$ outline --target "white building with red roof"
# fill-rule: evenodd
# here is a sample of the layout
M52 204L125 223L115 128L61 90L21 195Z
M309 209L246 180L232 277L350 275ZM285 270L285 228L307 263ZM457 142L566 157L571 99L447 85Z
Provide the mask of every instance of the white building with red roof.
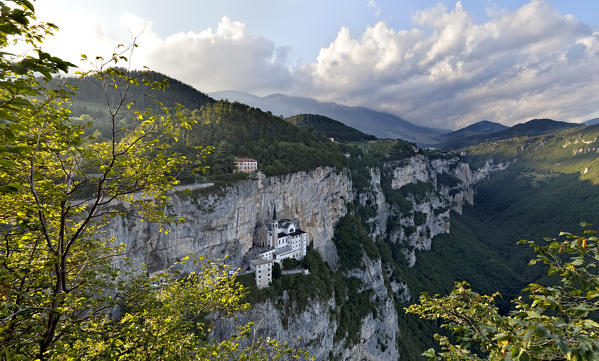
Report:
M257 169L257 160L250 158L235 158L234 160L234 164L235 168L233 172L236 173L251 173L256 171Z

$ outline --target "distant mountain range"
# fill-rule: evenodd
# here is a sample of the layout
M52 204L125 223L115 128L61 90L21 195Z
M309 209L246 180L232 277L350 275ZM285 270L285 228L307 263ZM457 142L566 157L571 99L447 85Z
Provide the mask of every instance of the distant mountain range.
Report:
M500 131L508 129L508 127L499 123L484 120L452 132L440 135L438 138L442 144L446 144L459 143L466 139L473 137L481 136L487 134L495 133Z
M493 141L526 136L536 136L572 127L582 126L582 124L564 122L547 119L534 119L527 122L517 124L509 128L500 124L487 121L482 121L450 133L439 136L440 143L437 145L444 149L454 149L485 142Z
M227 99L231 101L237 101L284 117L288 117L300 114L317 114L331 118L360 131L381 138L398 138L414 142L421 145L437 144L436 137L448 131L419 126L391 114L372 110L364 107L358 107L346 106L328 102L320 102L309 98L293 97L278 93L262 97L257 96L247 93L235 91L222 91L208 94L214 99Z
M599 124L599 118L595 118L584 122L583 124L588 125L592 125Z
M527 122L517 124L505 130L492 135L493 139L504 139L523 136L533 136L547 133L558 130L580 126L582 125L579 124L557 121L550 119L534 119Z

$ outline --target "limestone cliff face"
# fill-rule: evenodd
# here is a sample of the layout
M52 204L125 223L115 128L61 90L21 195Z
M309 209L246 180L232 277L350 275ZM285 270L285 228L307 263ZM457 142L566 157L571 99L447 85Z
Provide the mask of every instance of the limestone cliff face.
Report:
M495 163L494 159L492 158L485 162L483 167L475 170L473 176L473 183L477 183L486 179L489 178L492 173L504 170L514 162L517 160L515 159L510 162L503 162Z
M370 237L373 238L384 234L387 228L387 223L389 215L389 206L386 201L386 199L381 186L381 171L378 167L369 169L370 180L370 184L368 188L360 191L356 191L357 196L354 198L358 199L360 207L369 207L375 211L373 215L366 220L366 222L370 227Z
M311 172L301 172L279 177L262 177L237 183L223 190L217 191L193 189L181 190L173 194L168 213L186 219L184 223L171 226L168 234L159 233L157 227L139 221L134 217L125 217L114 220L108 230L118 240L125 243L131 254L130 258L136 269L145 264L150 272L162 270L189 254L216 259L228 256L230 264L241 267L242 257L252 245L252 239L257 222L272 219L274 206L279 218L297 219L303 229L310 234L309 240L327 261L334 262L336 255L334 245L330 241L333 235L335 223L346 213L346 204L352 200L352 183L347 174L343 172L339 173L330 168L319 168Z
M281 341L289 342L290 346L305 349L317 360L327 360L331 359L359 361L397 360L398 352L396 344L398 335L398 318L393 299L385 285L380 258L374 261L364 256L362 267L355 269L347 274L361 280L372 293L371 301L375 302L374 309L362 319L358 342L350 345L346 339L334 340L338 325L334 315L337 306L334 297L325 302L311 302L303 311L289 314L269 300L253 306L251 310L240 315L235 319L227 319L216 321L214 336L220 338L228 337L235 332L235 326L249 322L255 322L254 331L258 337L273 337ZM285 294L275 302L281 304L292 302ZM401 295L404 289L396 291ZM287 320L284 326L282 319Z
M370 169L370 188L357 195L361 206L371 208L376 212L366 221L370 226L370 236L375 239L379 237L385 238L402 246L402 251L410 266L416 263L415 250L430 250L432 238L439 234L448 233L450 229L450 209L461 214L463 203L473 204L474 193L472 172L468 164L461 162L460 157L440 158L432 159L422 154L416 154L405 159L385 162L381 168ZM382 191L386 188L387 192Z

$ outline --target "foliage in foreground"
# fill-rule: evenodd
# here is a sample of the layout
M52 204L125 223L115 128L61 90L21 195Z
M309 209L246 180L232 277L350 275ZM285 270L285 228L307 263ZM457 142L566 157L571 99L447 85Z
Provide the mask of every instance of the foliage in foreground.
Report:
M584 237L564 232L556 239L547 239L547 244L541 245L531 241L521 241L530 245L538 255L529 264L541 262L549 266L548 275L560 279L555 285L547 286L534 283L524 290L527 296L514 299L515 309L507 315L501 315L494 303L498 293L488 296L475 293L466 282L457 283L451 293L445 296L421 294L420 303L409 306L406 311L426 319L441 320L444 327L453 333L454 338L436 334L435 339L439 342L440 350L430 349L422 354L432 360L599 360L599 324L594 320L599 309L599 245L596 231L585 231Z
M159 112L148 109L132 113L137 123L134 128L119 128L117 121L122 109L131 107L135 100L130 91L132 86L146 85L155 90L163 89L163 82L146 81L140 76L114 66L125 62L135 45L120 47L108 59L96 58L97 69L83 74L94 79L102 89L118 89L120 95L114 102L109 98L106 105L109 115L110 137L100 140L86 135L84 127L73 123L69 116L70 90L46 88L37 77L41 73L47 80L71 65L44 52L40 49L43 39L57 27L51 24L36 24L33 5L27 0L0 2L0 45L4 47L11 43L28 45L38 57L14 55L0 51L0 220L0 359L5 360L263 360L307 357L305 353L270 340L255 339L242 348L240 339L249 335L251 324L239 327L237 335L225 340L210 339L211 324L217 316L231 316L248 307L241 300L245 291L223 265L205 261L196 267L197 273L183 275L172 271L149 278L140 271L125 275L116 265L124 263L124 245L103 231L112 218L134 210L141 220L160 223L165 233L170 223L183 220L165 216L168 194L178 182L176 174L189 161L170 147L190 124L179 109L174 110L158 105Z
M216 318L232 316L249 308L249 304L241 302L246 293L227 265L201 259L195 262L200 271L187 274L178 273L174 267L168 274L162 272L149 278L142 275L124 285L126 289L118 303L123 314L115 323L106 316L93 322L83 322L79 331L67 336L60 346L56 353L56 359L98 360L164 360L169 359L188 360L267 360L273 357L302 359L307 357L305 352L291 348L272 339L255 338L249 342L243 342L252 337L252 323L239 326L236 333L227 339L217 341L209 339L213 322ZM249 344L242 348L241 343Z

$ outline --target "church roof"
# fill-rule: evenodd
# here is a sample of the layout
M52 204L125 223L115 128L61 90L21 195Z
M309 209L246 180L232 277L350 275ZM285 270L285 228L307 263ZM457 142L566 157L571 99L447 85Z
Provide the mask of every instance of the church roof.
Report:
M250 158L235 158L234 161L237 162L258 162L254 159Z
M283 255L288 253L293 252L293 250L291 246L284 246L286 247L278 248L273 252L276 256Z
M261 258L256 258L258 259L252 259L250 262L255 265L261 265L273 262L272 260L269 260Z
M279 227L284 228L285 228L292 224L293 223L289 220L287 219L283 219L278 222Z

